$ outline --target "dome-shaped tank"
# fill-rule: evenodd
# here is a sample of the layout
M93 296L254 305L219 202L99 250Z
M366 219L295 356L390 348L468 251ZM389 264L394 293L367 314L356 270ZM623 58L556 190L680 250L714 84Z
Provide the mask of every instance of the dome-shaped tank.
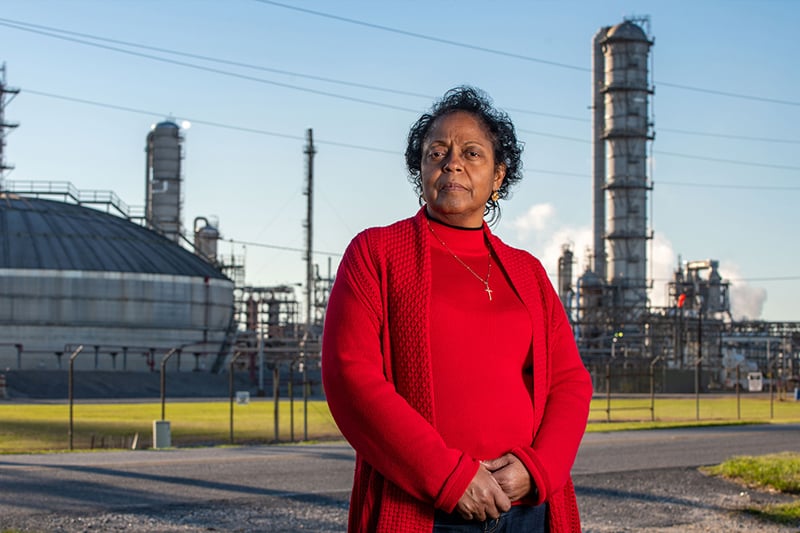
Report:
M18 343L25 347L20 360L0 349L0 367L58 369L62 363L60 356L71 346L82 345L96 357L78 357L75 368L116 369L116 355L127 355L127 369L148 369L143 355L148 354L152 363L152 348L159 356L171 348L192 344L192 350L214 358L221 350L230 326L233 304L233 282L200 258L158 234L122 218L78 205L39 199L7 196L0 203L0 336L4 343Z
M623 23L613 26L607 31L605 41L640 41L648 43L650 42L643 29L633 22L631 21L624 21Z

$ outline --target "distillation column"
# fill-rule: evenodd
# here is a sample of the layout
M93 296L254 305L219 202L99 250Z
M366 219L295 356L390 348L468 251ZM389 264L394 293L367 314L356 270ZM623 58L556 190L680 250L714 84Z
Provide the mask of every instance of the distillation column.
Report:
M605 82L602 88L605 125L603 134L606 144L607 249L608 259L607 280L612 290L613 305L622 311L629 321L646 309L647 295L647 261L646 254L647 240L651 238L647 220L647 191L651 188L647 175L647 142L652 139L648 109L648 98L652 92L648 83L648 55L652 43L641 28L632 22L627 21L609 29L604 39L600 40L603 51Z

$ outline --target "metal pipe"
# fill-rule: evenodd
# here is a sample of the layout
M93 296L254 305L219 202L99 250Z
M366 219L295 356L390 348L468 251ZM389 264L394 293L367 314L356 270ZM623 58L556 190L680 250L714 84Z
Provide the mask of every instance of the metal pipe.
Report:
M774 395L773 378L774 374L771 362L769 363L768 370L768 375L770 386L770 419L774 419ZM766 345L769 347L769 344ZM769 354L769 348L768 351Z
M166 381L166 369L165 371L166 364L169 358L176 353L180 353L180 348L172 348L164 357L161 362L160 367L160 383L161 405L161 421L165 420L165 403Z
M740 383L740 365L736 365L736 385L735 387L737 403L737 420L741 420L741 397L740 388L741 390Z
M258 348L258 389L257 394L260 398L264 396L264 367L265 363L264 350L264 333L262 330L260 320L256 325L256 329Z
M74 380L73 374L74 360L83 349L85 347L81 344L70 356L69 361L68 384L69 415L69 450L73 450L73 446L74 428L73 423L74 419L73 415L74 393L74 388L73 384Z
M234 442L234 362L245 352L238 352L233 355L229 363L229 395L230 399L229 420L229 440L232 445Z
M276 360L273 372L273 391L274 413L274 438L275 442L279 442L279 364Z
M655 402L655 384L654 369L655 365L663 356L658 356L654 358L650 365L650 388L651 404L650 408L651 414L651 421L655 420L654 412Z
M313 322L313 318L314 282L313 259L312 251L313 247L313 160L316 152L313 141L313 129L309 128L307 131L307 139L308 143L305 148L304 152L307 156L307 187L306 191L307 199L306 242L306 328L309 331Z
M290 361L289 366L289 371L288 390L290 410L290 442L294 442L294 392L293 388L294 374L294 361Z
M303 364L302 374L303 376L303 382L304 426L304 435L303 440L308 442L308 401L309 403L310 386L308 382L307 370L308 362L304 360L302 364Z
M606 409L607 417L607 422L611 422L611 393L610 388L611 378L610 363L607 363L606 368L606 395L607 405Z

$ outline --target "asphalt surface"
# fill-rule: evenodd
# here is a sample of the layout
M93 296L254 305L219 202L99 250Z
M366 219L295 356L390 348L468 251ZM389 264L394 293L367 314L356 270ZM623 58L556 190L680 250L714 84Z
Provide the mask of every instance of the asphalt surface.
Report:
M0 530L7 528L33 532L134 531L146 533L188 531L343 531L346 525L347 501L351 485L354 453L346 444L232 447L114 452L0 456ZM682 531L800 531L800 527L780 527L764 524L738 510L750 504L792 500L791 496L762 493L699 474L697 466L717 463L733 455L800 450L800 425L769 425L587 434L573 470L585 532Z

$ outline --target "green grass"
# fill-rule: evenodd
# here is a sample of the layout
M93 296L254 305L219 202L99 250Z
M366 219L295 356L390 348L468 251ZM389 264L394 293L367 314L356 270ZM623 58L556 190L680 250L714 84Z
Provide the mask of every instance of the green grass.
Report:
M800 494L800 453L787 452L779 454L774 454L755 457L751 456L740 456L734 457L719 465L705 469L708 473L730 479L747 486L762 489L773 489L785 493Z
M763 519L781 524L792 525L800 524L800 502L792 502L794 503L772 505L768 505L762 508L752 508L747 511Z
M151 446L153 421L161 419L161 403L150 403L81 403L73 406L73 441L75 449L89 449L93 439L96 448L102 443L106 447L126 447L138 432L140 448ZM66 450L69 446L69 405L35 404L0 404L0 453L23 453ZM166 404L165 419L169 420L173 446L192 446L230 443L230 404L224 401L196 402L171 401ZM275 438L274 405L273 401L252 401L246 405L234 404L234 442L238 444L247 443L265 443L291 440L291 415L289 401L279 402L278 439ZM308 404L308 422L309 438L320 439L341 438L340 434L324 401L315 401ZM303 405L301 401L294 401L294 440L301 440L304 435Z
M763 422L800 422L800 403L792 400L780 400L776 397L772 402L767 394L761 395L743 395L738 402L735 396L700 396L699 406L694 396L655 398L654 415L659 428L668 424L685 425L687 421L694 425L740 422L744 423ZM597 396L592 401L589 419L591 432L593 424L647 423L651 422L650 397L639 397L613 396L611 400L611 423L607 422L608 416L608 403L606 399ZM622 427L618 426L614 429L634 429L626 426Z
M701 397L700 410L701 420L696 420L696 403L694 397L655 399L655 421L650 421L649 398L633 397L613 397L611 404L611 422L607 422L605 397L593 400L588 432L754 423L800 423L800 403L792 401L775 401L771 407L774 415L771 419L769 396L744 396L740 405L741 417L737 417L736 397L730 396ZM157 401L145 403L79 403L74 405L73 415L74 427L73 441L75 450L96 447L128 447L135 434L139 435L139 447L151 446L153 421L161 418L161 404ZM67 404L40 404L0 403L0 453L30 453L67 450L69 446L69 410ZM230 442L229 401L182 401L172 400L166 402L165 419L169 420L173 446L225 445ZM234 442L238 444L298 441L304 438L303 402L299 399L294 401L294 440L291 434L289 402L284 399L279 403L278 434L276 439L275 428L274 402L268 400L252 399L248 405L234 404ZM308 440L328 440L342 438L324 401L317 400L308 402Z
M718 465L701 469L706 473L725 478L748 487L764 490L773 490L790 494L800 494L800 453L792 452L757 456L740 456L734 457ZM747 512L776 523L800 525L800 498L793 502L748 508Z

